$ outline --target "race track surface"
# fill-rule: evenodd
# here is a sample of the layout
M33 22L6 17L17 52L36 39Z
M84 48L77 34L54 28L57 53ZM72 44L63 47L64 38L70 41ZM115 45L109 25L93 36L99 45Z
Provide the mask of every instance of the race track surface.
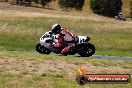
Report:
M74 57L87 58L97 59L101 59L114 60L121 60L132 61L132 57L127 57L113 56L107 56L95 55L88 57L82 57L77 54L75 55L68 55L68 57ZM13 51L0 51L0 53L10 53L23 54L40 54L37 52L27 52ZM52 53L49 55L56 56L61 56L63 55Z

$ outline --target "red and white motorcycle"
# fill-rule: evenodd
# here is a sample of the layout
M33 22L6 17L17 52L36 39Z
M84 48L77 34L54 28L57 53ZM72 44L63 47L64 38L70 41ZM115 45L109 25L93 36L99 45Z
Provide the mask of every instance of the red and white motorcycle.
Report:
M71 47L68 53L68 55L73 55L77 53L81 56L83 57L87 57L92 56L95 52L95 46L93 44L89 43L90 38L86 36L79 36L74 40L76 40L76 44L75 47ZM49 53L53 52L57 54L60 54L62 49L54 47L53 45L58 42L57 38L55 37L58 35L55 35L50 32L46 32L40 39L40 41L36 46L36 51L42 54L51 54ZM66 47L67 45L65 42L63 47Z

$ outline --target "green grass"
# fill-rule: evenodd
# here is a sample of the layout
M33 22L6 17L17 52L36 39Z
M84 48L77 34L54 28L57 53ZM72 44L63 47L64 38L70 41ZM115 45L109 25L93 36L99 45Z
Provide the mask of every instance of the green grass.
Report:
M66 72L65 74L62 69L59 74L55 74L55 72L50 73L46 73L46 72L42 74L20 73L15 73L5 72L7 71L0 72L0 87L3 88L37 88L35 87L40 88L107 88L131 88L132 84L132 82L128 84L87 84L83 86L78 85L75 80L75 76L74 76L71 78L67 78ZM55 60L65 61L69 64L74 64L79 63L77 67L83 63L87 63L87 62L96 66L106 66L104 67L111 66L115 66L131 68L132 66L132 62L130 61L120 61L106 60L90 59L75 57L56 56L42 55L36 54L38 55L30 54L25 54L7 53L0 53L0 57L2 58L6 57L14 59L15 57L18 60L28 60L32 62L36 62L36 64L38 60L39 62L38 64L42 62L40 61ZM105 71L100 72L99 74L103 73L107 73L107 71L103 70ZM132 74L132 72L129 72L129 74ZM5 64L4 66L8 65L9 64ZM91 73L93 72L89 72L87 73ZM17 63L20 64L20 63L21 62ZM66 66L65 70L67 68ZM77 73L72 73L75 74ZM77 69L79 68L75 68ZM109 72L108 74L110 74ZM96 74L96 71L95 72Z
M113 60L99 59L84 58L83 58L71 56L55 56L40 54L18 54L14 52L10 53L12 52L8 53L0 53L0 56L3 57L8 57L19 58L17 59L22 58L28 58L29 60L33 60L31 59L36 60L55 60L68 61L66 62L71 63L76 65L80 65L84 63L85 62L89 62L94 65L97 66L113 66L128 67L132 67L132 62L130 61L117 60ZM33 64L35 64L34 62Z
M52 77L42 77L41 76L41 80L35 80L32 78L27 78L22 76L22 78L19 78L19 75L15 74L17 75L13 74L15 75L9 74L0 74L0 78L2 78L1 82L2 81L5 81L2 79L9 78L8 81L7 81L1 85L1 87L14 88L37 88L35 87L40 88L107 88L105 87L110 88L131 88L132 84L131 83L127 84L87 84L83 86L79 86L75 81L62 78ZM36 76L32 76L34 77L37 78L35 77L40 77L39 75L34 75ZM11 75L13 76L10 76Z
M132 57L132 29L131 22L127 21L125 22L111 21L113 20L108 21L105 17L106 21L98 20L79 19L73 18L59 17L61 18L43 17L8 17L2 17L1 15L0 20L0 51L25 51L30 52L35 51L35 46L39 41L40 36L47 31L51 30L51 26L55 23L58 23L67 28L72 32L77 35L85 35L90 37L91 38L90 42L94 44L96 47L96 52L95 54L99 55L122 56L128 56ZM62 56L55 56L36 54L18 54L13 52L7 53L0 52L0 57L0 88L131 88L132 86L132 82L128 84L89 84L82 86L80 86L76 83L74 75L72 78L68 78L68 74L66 69L71 69L76 71L76 69L78 69L79 65L84 64L87 66L104 67L108 68L109 67L119 67L123 69L131 69L132 67L132 62L130 61L126 61L118 60L120 61L113 60L97 59L85 58L66 56L68 57ZM57 73L49 69L49 72L44 72L40 74L35 74L36 70L37 71L35 66L42 64L43 62L47 62L49 61L56 61L63 62L67 63L66 67L62 69L60 68L55 68L60 70L61 71ZM112 69L112 71L108 71L104 69L97 71L99 69L92 69L94 70L87 73L94 73L92 72L100 74L107 73L107 74L114 73L127 73L132 74L132 70L119 72L115 69ZM25 68L24 67L28 66L28 65L23 65L29 62L29 68L30 70L34 69L34 71L30 73L30 71ZM7 67L11 67L14 66L10 73L10 69L6 69ZM69 65L73 66L73 67L70 68ZM78 67L73 69L74 66ZM46 68L44 67L40 67L39 69L42 68ZM77 73L72 73L75 74Z
M35 51L35 46L39 41L39 39L44 32L51 30L51 26L55 23L59 23L60 24L64 27L68 28L72 32L77 35L85 35L90 37L91 39L91 41L90 42L94 44L96 48L97 53L95 54L103 55L122 56L132 56L131 54L132 52L132 39L131 41L132 35L132 26L124 22L116 22L112 21L110 22L89 20L77 19L72 19L60 18L40 17L36 18L20 17L0 17L0 50L19 51ZM125 27L123 25L129 25ZM113 27L110 26L114 25L113 26Z

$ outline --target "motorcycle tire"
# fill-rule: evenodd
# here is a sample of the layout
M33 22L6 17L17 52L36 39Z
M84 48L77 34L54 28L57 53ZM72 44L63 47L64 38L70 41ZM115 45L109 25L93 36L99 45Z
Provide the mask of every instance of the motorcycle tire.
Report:
M50 54L52 51L43 46L42 47L40 43L39 42L36 46L36 51L40 53L41 54Z
M86 43L78 45L78 54L83 57L87 57L92 56L95 52L95 46L93 44L89 43Z
M69 54L67 53L61 53L63 56L67 56Z

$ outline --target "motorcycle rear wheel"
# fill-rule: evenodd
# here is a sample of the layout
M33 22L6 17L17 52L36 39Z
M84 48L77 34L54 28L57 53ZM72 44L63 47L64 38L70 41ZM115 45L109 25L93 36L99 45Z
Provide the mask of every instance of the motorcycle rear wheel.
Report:
M83 57L87 57L92 56L95 52L95 46L93 44L89 43L86 43L78 45L78 54Z

